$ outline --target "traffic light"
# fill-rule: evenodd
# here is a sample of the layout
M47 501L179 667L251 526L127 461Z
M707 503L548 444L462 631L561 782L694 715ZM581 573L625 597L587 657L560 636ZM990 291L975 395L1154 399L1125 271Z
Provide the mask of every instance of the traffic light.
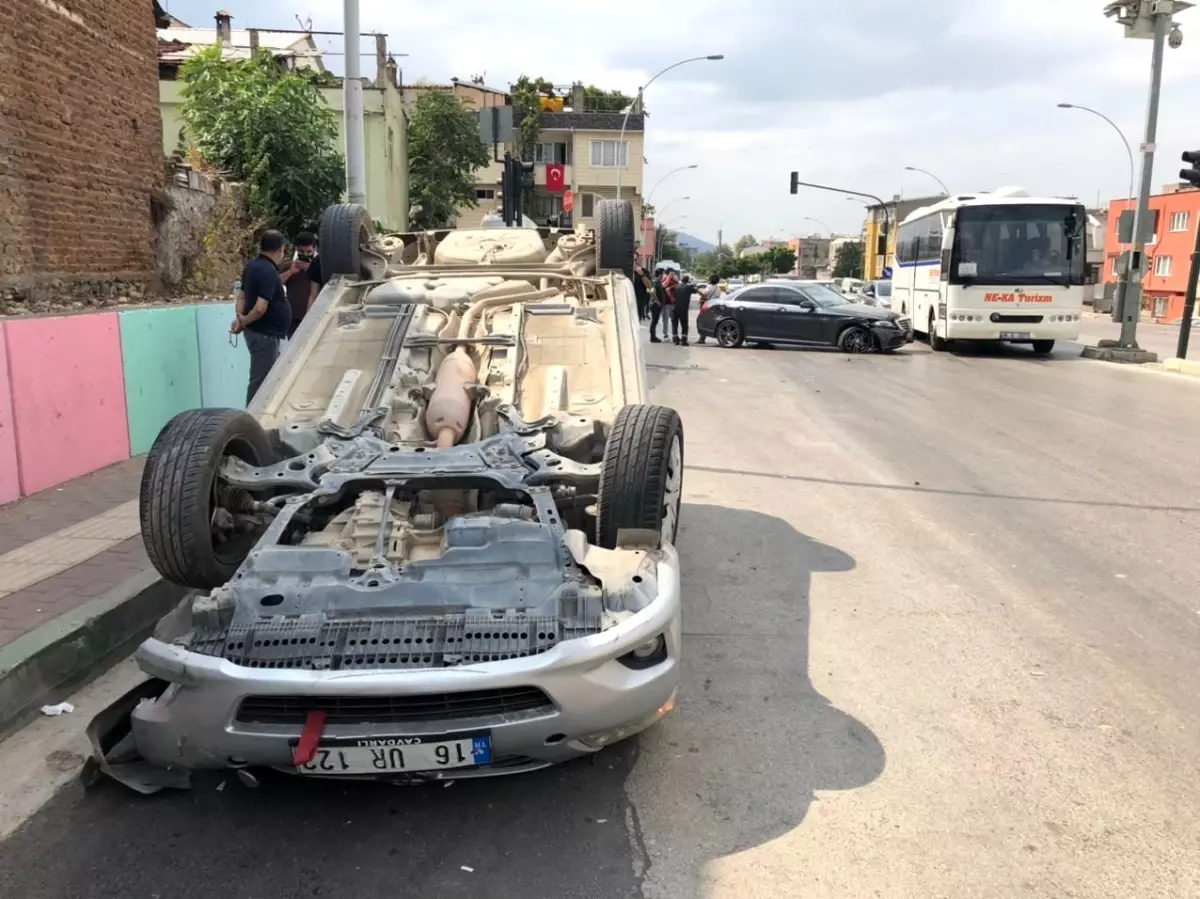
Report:
M1200 187L1200 150L1194 150L1192 151L1185 151L1182 155L1182 160L1190 165L1191 168L1180 170L1180 177L1195 187Z

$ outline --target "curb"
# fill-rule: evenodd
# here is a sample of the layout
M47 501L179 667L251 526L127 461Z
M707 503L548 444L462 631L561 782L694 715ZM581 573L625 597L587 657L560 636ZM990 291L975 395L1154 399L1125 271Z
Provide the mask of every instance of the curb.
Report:
M1163 361L1163 366L1166 371L1193 377L1200 377L1200 361L1183 359L1172 357Z
M78 688L104 672L138 642L150 634L159 620L179 604L188 591L162 580L153 569L145 569L106 593L51 621L0 649L0 739L4 738L30 718L38 707L60 697L64 691Z

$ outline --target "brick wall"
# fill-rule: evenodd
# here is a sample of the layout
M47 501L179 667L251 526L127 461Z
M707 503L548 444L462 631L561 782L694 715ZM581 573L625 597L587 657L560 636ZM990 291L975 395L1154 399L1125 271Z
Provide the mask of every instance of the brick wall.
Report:
M9 0L0 4L0 288L11 290L72 290L82 283L146 282L154 269L154 239L150 205L151 191L163 181L161 122L157 104L156 33L151 0Z

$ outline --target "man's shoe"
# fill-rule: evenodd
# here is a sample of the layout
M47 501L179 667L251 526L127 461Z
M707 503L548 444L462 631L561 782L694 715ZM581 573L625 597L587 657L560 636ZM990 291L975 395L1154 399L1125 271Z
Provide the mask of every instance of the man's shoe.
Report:
M650 343L662 343L661 339L656 336L652 334L650 337Z
M681 338L681 345L684 346L688 346L688 339L686 336Z

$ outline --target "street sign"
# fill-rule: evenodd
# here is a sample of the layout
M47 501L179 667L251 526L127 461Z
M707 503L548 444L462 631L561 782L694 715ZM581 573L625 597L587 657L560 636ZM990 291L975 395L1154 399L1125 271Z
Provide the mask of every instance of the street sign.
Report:
M572 212L574 204L573 193L570 189L563 191L562 207L564 212Z
M888 266L885 266L882 271L882 278L887 279L891 279L893 272L892 268Z

